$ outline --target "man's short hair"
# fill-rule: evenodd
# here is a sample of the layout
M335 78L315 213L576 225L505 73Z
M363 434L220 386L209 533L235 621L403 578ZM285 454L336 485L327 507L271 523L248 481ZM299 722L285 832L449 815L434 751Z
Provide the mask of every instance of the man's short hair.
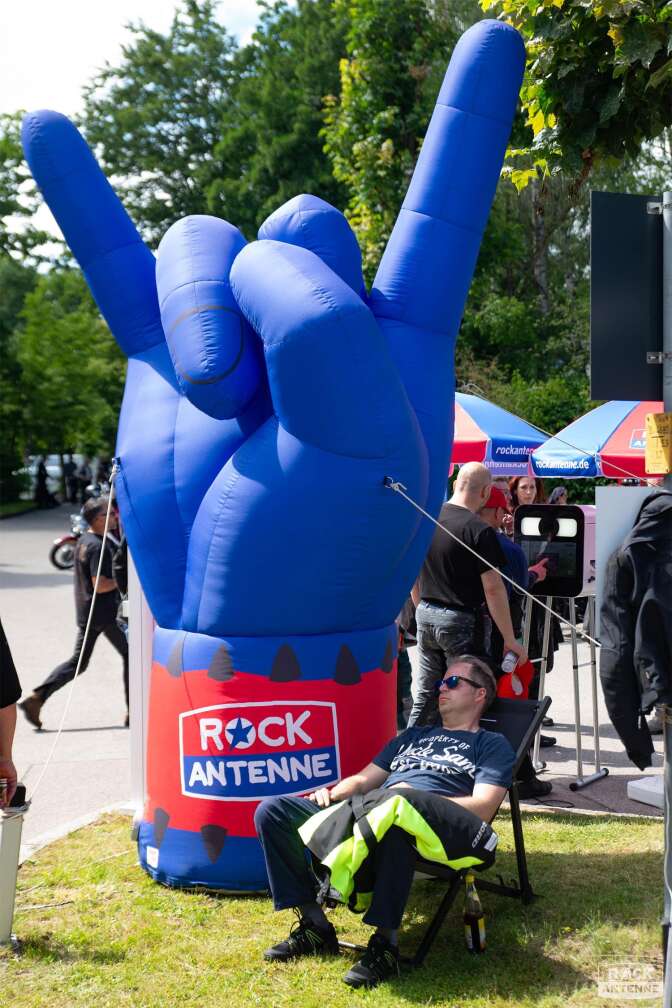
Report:
M82 507L82 515L89 525L102 513L104 514L107 510L109 501L107 495L95 498L89 498Z
M449 674L452 667L457 664L465 664L469 666L470 670L470 676L484 688L486 692L486 700L483 710L486 710L492 703L495 698L497 691L496 679L491 669L484 660L473 655L465 654L454 658L448 663L447 674Z

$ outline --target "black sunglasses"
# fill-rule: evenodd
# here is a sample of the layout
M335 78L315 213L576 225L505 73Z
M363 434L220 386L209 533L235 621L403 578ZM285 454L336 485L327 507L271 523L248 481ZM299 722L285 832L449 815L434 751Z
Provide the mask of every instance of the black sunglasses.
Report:
M436 691L439 692L442 686L444 686L451 690L457 688L460 682L463 681L468 683L476 688L486 688L484 684L475 681L467 677L454 674L452 674L440 680L436 684Z

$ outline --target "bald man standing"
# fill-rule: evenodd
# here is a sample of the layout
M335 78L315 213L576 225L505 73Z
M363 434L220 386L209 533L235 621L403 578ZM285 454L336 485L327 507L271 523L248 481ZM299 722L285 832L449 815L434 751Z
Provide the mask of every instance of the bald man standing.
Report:
M479 652L479 611L484 601L504 641L504 653L511 650L524 660L527 656L514 637L507 594L499 570L505 567L505 558L494 531L478 517L478 512L488 500L492 479L489 469L479 463L468 463L459 470L451 499L442 507L438 522L448 531L436 530L413 593L417 605L418 651L418 671L409 726L431 724L438 713L436 687L452 658L460 654Z

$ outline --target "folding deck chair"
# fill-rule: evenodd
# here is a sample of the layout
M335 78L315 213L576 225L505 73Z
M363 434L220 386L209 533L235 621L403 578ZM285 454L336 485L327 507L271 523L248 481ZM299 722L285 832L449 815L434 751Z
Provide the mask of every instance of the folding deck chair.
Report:
M508 792L513 830L518 876L507 885L500 873L496 882L480 877L478 883L479 889L522 900L523 905L531 903L536 898L529 877L526 858L516 776L550 705L552 698L546 697L541 700L496 699L480 719L480 726L485 729L499 732L507 738L516 754L513 771L513 782ZM448 887L414 954L400 957L402 963L415 967L422 964L457 895L466 872L479 871L478 867L458 870L425 860L418 855L416 862L416 871L428 876L448 882ZM364 947L353 943L339 941L340 947L364 952Z

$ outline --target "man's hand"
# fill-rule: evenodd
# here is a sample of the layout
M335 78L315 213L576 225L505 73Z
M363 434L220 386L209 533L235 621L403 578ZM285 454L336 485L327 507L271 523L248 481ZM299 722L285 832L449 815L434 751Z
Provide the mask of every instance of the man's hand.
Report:
M425 510L439 512L451 450L453 345L507 144L526 57L521 38L508 24L485 20L471 27L456 47L406 195L369 296L365 292L357 241L343 215L314 196L298 196L270 216L250 245L231 223L198 214L176 222L163 238L157 263L73 125L54 112L41 111L25 117L22 134L27 161L120 347L130 357L116 451L119 461L116 489L128 541L148 603L159 627L213 636L270 637L329 634L389 626L427 552L433 529L382 485L391 473ZM320 592L303 593L300 616L292 602L304 584L320 584ZM268 600L260 624L258 584Z
M374 789L382 786L390 774L374 763L369 763L363 770L356 774L345 778L331 788L321 788L308 795L309 800L313 801L322 808L328 808L333 801L341 801L350 797L355 794L365 794Z
M536 576L536 581L543 581L546 577L548 572L547 571L548 558L543 558L529 568L529 573L534 573Z
M331 793L329 788L321 788L308 795L308 799L316 803L320 808L326 808L330 806L331 802Z
M0 758L0 778L5 778L8 783L6 800L3 802L0 798L0 808L4 808L8 806L12 799L16 790L17 782L17 772L14 764L11 759Z
M524 664L528 659L528 655L522 646L515 640L505 640L504 643L503 652L505 655L507 651L511 651L518 656L518 664Z
M365 699L394 666L394 622L429 546L433 528L383 483L391 474L428 513L439 513L451 453L454 343L511 128L525 62L523 39L504 22L484 20L471 27L455 48L410 184L371 290L365 291L358 245L345 216L314 196L300 195L269 216L250 245L232 224L195 214L169 228L156 263L73 124L48 110L27 115L22 132L25 156L114 336L129 359L117 444L117 494L130 550L157 628L147 747L152 758L147 805L159 819L141 824L141 852L162 840L160 873L185 883L206 876L222 888L260 888L264 874L253 830L251 803L235 782L213 782L189 796L160 768L179 757L168 752L167 717L182 717L187 708L220 709L229 698L253 717L262 694L321 704L334 712L327 745L347 725L342 757L346 772L378 747L384 715ZM315 805L378 787L388 774L378 768L314 793ZM228 846L214 858L209 836L215 828ZM172 853L189 833L190 857ZM225 791L226 802L193 801ZM381 690L388 705L394 677Z

